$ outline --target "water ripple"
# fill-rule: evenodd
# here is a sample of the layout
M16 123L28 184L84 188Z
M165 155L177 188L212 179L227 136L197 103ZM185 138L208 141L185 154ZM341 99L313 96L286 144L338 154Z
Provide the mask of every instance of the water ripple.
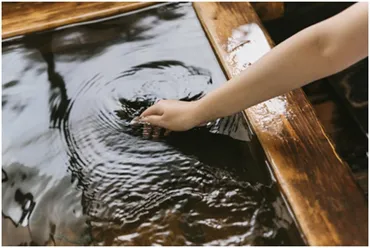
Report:
M190 4L164 4L159 7L114 19L26 37L18 41L3 44L3 139L3 216L5 244L35 244L80 245L84 244L109 245L220 245L291 244L292 220L265 170L264 160L249 151L253 147L243 116L237 115L210 122L207 126L155 140L145 139L142 135L143 127L130 125L131 120L159 99L178 99L190 101L201 98L226 80Z

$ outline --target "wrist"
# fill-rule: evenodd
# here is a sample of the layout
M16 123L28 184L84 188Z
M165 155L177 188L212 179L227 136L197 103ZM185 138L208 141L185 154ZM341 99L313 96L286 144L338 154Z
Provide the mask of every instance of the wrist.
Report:
M209 121L208 113L206 103L202 100L204 99L200 99L191 103L193 103L192 119L193 117L194 126L198 126L204 124Z

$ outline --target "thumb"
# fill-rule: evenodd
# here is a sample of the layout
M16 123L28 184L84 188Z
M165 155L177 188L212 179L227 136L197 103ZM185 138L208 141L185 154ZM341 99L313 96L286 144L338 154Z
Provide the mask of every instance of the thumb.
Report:
M155 115L151 115L149 116L143 117L141 120L141 121L149 123L152 125L160 127L164 127L163 125L161 116Z
M154 115L159 115L159 116L163 114L163 110L160 105L156 104L146 109L141 115L141 117L149 116Z

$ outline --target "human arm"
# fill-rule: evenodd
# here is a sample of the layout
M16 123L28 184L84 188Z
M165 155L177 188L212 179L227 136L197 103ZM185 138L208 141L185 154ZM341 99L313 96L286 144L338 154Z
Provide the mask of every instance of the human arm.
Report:
M334 17L312 26L300 32L277 46L238 76L234 77L221 87L213 91L200 100L190 103L171 100L164 100L149 108L142 114L143 120L154 125L177 131L186 130L205 122L221 117L230 115L266 100L302 86L311 82L338 72L366 57L368 53L368 3L357 3Z

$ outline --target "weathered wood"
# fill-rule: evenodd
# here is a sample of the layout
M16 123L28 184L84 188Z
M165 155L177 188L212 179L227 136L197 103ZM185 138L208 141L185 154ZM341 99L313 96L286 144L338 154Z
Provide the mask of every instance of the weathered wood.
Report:
M261 143L282 191L288 202L297 220L299 226L309 245L368 245L368 211L365 197L356 184L347 164L343 163L336 153L315 114L313 109L301 89L299 89L244 110ZM241 2L202 3L196 2L194 6L200 20L211 42L228 77L235 76L268 51L274 45L263 28L258 17L249 3Z
M345 70L332 76L305 86L303 89L314 109L317 116L325 131L331 139L339 156L349 165L357 182L362 188L366 196L368 192L367 174L368 170L368 138L367 138L368 126L368 59L365 59ZM273 40L282 41L303 29L339 13L353 4L355 2L339 3L320 3L316 2L304 3L290 3L284 3L287 11L283 17L264 23L265 26ZM251 3L257 13L262 20L261 11L254 6L259 3Z
M7 2L2 4L2 39L14 36L21 35L44 30L51 29L61 26L94 19L100 18L125 12L145 7L155 3L150 2Z

